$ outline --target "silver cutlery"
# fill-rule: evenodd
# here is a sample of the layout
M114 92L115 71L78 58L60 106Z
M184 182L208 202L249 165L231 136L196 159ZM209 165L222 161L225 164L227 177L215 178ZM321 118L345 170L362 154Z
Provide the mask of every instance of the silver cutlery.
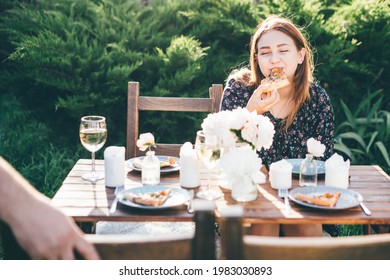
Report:
M288 214L291 214L291 209L288 198L288 190L286 189L278 189L278 195L280 198L284 198L285 206L288 212Z
M369 216L372 214L370 210L367 208L363 202L360 202L360 206L366 215Z
M120 194L123 192L124 188L124 186L118 186L117 188L116 186L114 193L115 197L109 211L110 214L111 212L111 214L116 212L118 202L120 198Z
M194 212L193 197L194 199L194 190L190 190L188 191L189 195L189 199L187 203L187 212L191 214Z

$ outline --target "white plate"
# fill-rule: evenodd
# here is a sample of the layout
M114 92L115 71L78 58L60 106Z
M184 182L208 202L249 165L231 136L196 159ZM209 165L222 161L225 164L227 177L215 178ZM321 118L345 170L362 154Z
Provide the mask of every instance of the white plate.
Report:
M298 204L309 207L313 208L331 210L341 210L355 207L359 205L363 201L363 197L357 192L351 190L325 186L318 186L316 187L303 187L297 188L289 192L289 198ZM340 192L340 196L337 203L334 207L320 206L301 201L294 197L295 194L300 193L307 195L320 195L327 192L333 193L336 192Z
M171 157L175 160L175 164L171 166L159 168L161 173L166 173L175 172L179 170L180 170L180 159L176 157ZM141 157L132 158L126 161L126 165L130 168L137 171L141 172L141 168L133 164L134 160L137 160L142 161L144 157L145 156L139 156ZM159 156L158 154L157 158L161 161L168 161L168 156Z
M292 174L294 175L299 175L300 171L300 167L301 163L304 159L296 158L292 158L294 159L284 159L293 165ZM317 171L318 175L322 175L325 174L325 163L324 161L316 160L317 162Z
M165 203L159 206L151 206L141 205L122 198L119 199L119 202L125 205L137 208L146 209L162 209L174 207L180 205L184 203L190 199L189 192L183 189L175 187L172 187L172 191ZM123 193L133 193L137 195L141 195L146 193L163 191L169 187L165 185L157 185L155 186L146 186L133 188L125 190Z

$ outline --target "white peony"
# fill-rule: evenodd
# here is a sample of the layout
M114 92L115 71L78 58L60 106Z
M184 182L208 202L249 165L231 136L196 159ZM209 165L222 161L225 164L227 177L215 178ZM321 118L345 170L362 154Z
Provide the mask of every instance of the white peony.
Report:
M324 154L326 148L324 144L321 144L321 142L313 138L309 138L307 141L308 152L314 156L317 157L322 157Z
M225 172L230 179L234 179L241 178L244 180L250 180L255 183L264 183L266 178L264 174L260 170L262 166L262 160L258 156L255 150L251 149L236 149L231 151L223 156L220 163Z
M262 115L258 115L256 111L250 112L245 108L238 108L231 111L221 111L217 113L209 114L203 121L202 128L207 138L207 135L214 135L223 140L224 146L231 147L238 142L245 142L249 144L258 151L263 148L267 149L272 145L274 133L274 127L269 118Z
M143 133L145 134L140 134L139 140L138 138L136 145L140 150L141 151L145 151L148 147L149 149L154 146L155 146L155 140L154 136L150 133Z
M262 115L257 115L258 121L258 127L259 129L257 139L254 145L255 145L256 149L259 150L262 148L267 149L269 149L272 144L273 140L273 137L275 133L274 126L268 118Z

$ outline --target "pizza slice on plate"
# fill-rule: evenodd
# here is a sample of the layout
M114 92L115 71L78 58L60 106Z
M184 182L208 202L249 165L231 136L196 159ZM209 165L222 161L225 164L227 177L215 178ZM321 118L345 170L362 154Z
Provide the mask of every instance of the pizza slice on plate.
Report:
M321 206L334 207L337 203L338 200L340 196L340 192L336 192L332 193L327 192L322 194L316 195L307 195L300 193L295 194L294 197L299 200L305 202L316 205Z
M173 157L167 157L167 159L165 160L160 159L160 168L170 167L174 167L177 166L177 163ZM133 166L139 169L142 169L142 160L139 158L134 158L133 161Z
M165 202L169 197L173 189L169 188L164 189L166 190L161 191L144 193L145 194L124 193L123 198L134 203L147 206L160 206L165 203Z
M160 166L161 168L168 167L172 167L176 165L176 162L174 158L172 157L167 157L167 160L166 161L160 160Z

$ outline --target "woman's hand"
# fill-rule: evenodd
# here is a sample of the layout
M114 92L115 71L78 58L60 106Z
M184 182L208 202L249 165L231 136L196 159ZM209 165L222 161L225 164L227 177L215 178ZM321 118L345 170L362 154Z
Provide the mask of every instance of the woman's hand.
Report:
M262 114L268 111L279 101L280 97L279 93L276 89L271 92L265 92L265 91L268 86L269 85L260 85L254 92L250 99L249 100L246 108L251 112L254 110L256 110L258 114Z

